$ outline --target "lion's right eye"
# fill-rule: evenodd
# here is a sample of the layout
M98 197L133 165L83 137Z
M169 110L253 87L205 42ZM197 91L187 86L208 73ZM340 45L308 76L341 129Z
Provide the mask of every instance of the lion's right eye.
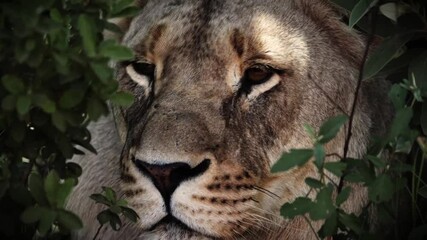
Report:
M155 66L156 65L145 62L139 62L135 61L130 63L126 66L126 71L130 78L134 81L140 85L144 87L148 87L150 84L150 82L154 80L155 74Z

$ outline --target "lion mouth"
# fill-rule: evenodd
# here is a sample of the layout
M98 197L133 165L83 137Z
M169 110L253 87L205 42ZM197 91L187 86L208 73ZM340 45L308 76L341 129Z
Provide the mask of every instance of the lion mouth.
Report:
M181 221L172 215L170 214L169 214L163 218L158 222L153 225L149 230L150 231L152 231L160 227L160 226L173 225L174 225L185 230L191 231L195 231L191 229L185 224Z
M181 233L182 236L190 235L191 236L197 235L199 236L203 236L204 239L209 237L191 228L187 225L175 217L171 214L169 214L163 218L149 229L149 231L153 232L158 231L173 232L177 232Z

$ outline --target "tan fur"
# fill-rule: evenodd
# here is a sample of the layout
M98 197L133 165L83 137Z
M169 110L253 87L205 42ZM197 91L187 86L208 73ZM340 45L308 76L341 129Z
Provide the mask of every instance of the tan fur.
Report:
M156 64L156 76L154 89L145 89L134 82L126 72L126 66L117 63L117 79L122 89L133 93L136 97L136 103L128 109L115 109L114 114L92 125L93 143L100 153L74 159L85 168L80 182L69 202L69 207L81 215L86 228L75 235L78 239L89 239L93 237L98 226L95 215L103 208L93 203L87 196L100 191L102 186L111 186L126 198L141 218L137 224L126 223L119 233L104 227L99 239L314 239L314 234L301 217L290 221L281 219L279 211L281 205L307 193L310 189L303 181L308 176L318 176L312 163L280 174L271 174L269 170L283 152L293 148L310 148L312 143L302 125L306 123L318 128L322 122L333 116L350 113L364 46L362 38L339 20L338 12L325 0L247 0L243 1L221 0L162 0L145 2L140 14L132 20L122 42L135 51L137 59ZM211 161L208 169L201 175L181 183L171 197L171 213L186 225L188 229L173 224L161 225L153 230L148 230L166 215L165 203L151 180L139 171L132 162L132 157L154 165L183 162L195 167L207 158ZM357 158L365 154L370 136L385 131L388 107L380 107L386 98L383 83L379 80L374 83L367 81L362 88L356 113L349 156ZM246 70L255 64L265 64L284 71L274 75L267 83L252 87L249 93L242 92L242 78ZM354 186L355 191L346 204L347 211L358 213L366 200L366 189ZM346 133L342 130L335 139L326 145L327 153L342 155ZM321 223L312 223L317 230ZM337 161L331 157L327 161Z

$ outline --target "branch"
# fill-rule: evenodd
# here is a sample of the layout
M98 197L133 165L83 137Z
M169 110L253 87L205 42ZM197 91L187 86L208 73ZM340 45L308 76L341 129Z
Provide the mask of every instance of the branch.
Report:
M356 87L350 115L349 119L349 123L345 141L344 148L343 160L347 159L351 139L352 135L352 131L353 123L359 95L363 80L363 75L365 67L366 62L369 54L370 48L375 38L376 22L377 20L379 7L378 6L379 2L377 5L373 7L373 11L370 13L371 23L372 27L368 38L362 61L360 65L357 85ZM344 173L340 180L338 187L338 193L340 193L343 187L344 179L345 175Z

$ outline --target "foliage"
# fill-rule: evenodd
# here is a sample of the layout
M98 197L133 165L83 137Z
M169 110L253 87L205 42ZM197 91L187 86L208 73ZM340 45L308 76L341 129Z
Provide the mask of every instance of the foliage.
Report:
M350 1L334 0L334 2L349 12L349 25L367 34L372 41L374 33L383 39L380 45L375 48L364 62L359 81L375 78L388 78L393 84L388 95L395 109L395 115L387 135L373 141L367 154L361 159L352 159L347 157L347 151L344 146L344 156L326 156L324 145L335 136L346 121L351 126L353 112L348 120L344 115L333 118L324 123L317 132L311 126L305 126L308 134L313 138L313 149L293 149L287 153L273 166L272 171L283 171L304 164L312 159L319 173L319 178L306 178L306 184L311 188L305 197L300 197L282 206L281 213L285 218L292 218L301 215L307 220L324 220L321 229L314 234L320 239L332 236L336 239L376 239L384 237L395 239L425 239L427 235L427 227L426 222L427 210L425 206L427 187L426 178L427 143L426 139L427 131L427 2L401 1L354 0ZM369 201L359 216L344 212L342 205L350 196L352 190L351 185L343 183L352 183L361 184L367 188ZM375 211L379 222L375 232L368 223L373 217L369 215ZM339 158L339 161L325 161L329 157ZM410 211L408 220L403 213ZM338 182L329 177L330 174L334 175ZM352 134L347 134L347 144ZM408 207L407 202L412 203Z
M57 239L70 231L83 227L79 217L64 208L67 197L77 182L77 177L83 172L78 164L66 161L76 154L82 154L79 146L96 153L90 142L90 135L86 125L108 112L107 100L122 105L131 105L132 97L128 94L117 91L118 84L113 78L113 70L108 67L109 61L132 59L133 55L130 50L119 45L115 40L103 40L103 31L120 32L119 28L106 20L115 17L130 16L136 12L136 8L130 6L133 0L84 0L42 0L26 1L22 0L6 1L0 0L0 95L1 110L0 115L0 239L30 239L43 236L50 239Z
M109 223L113 230L118 231L121 229L122 223L120 219L120 214L128 219L133 222L136 222L139 217L136 212L127 206L128 204L126 200L122 199L117 199L116 194L113 189L106 187L102 187L104 194L93 194L89 197L98 203L102 204L108 207L108 209L104 210L97 215L97 220L99 221L100 225L96 234L93 239L95 239L105 223L109 222Z

